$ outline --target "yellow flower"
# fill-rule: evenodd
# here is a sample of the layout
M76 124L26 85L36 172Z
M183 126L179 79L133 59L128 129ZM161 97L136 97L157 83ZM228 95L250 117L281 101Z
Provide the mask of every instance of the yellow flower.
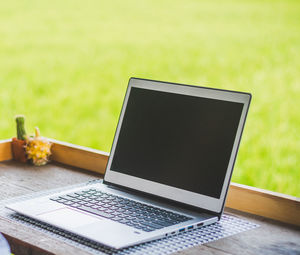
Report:
M33 164L38 166L43 165L45 165L48 161L51 154L51 146L52 144L45 138L40 136L40 132L39 132L38 128L36 128L35 133L36 133L35 137L31 137L27 139L26 152L28 160L29 159L31 159Z

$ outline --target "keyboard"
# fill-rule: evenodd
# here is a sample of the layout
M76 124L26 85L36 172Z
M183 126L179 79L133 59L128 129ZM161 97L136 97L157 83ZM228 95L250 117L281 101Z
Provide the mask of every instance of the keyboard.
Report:
M50 198L50 200L84 211L133 227L144 231L149 232L190 220L192 218L176 213L139 202L91 188L89 189Z

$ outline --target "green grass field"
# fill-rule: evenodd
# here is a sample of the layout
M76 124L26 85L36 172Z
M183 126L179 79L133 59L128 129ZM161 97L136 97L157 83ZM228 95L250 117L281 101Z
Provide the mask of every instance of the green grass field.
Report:
M247 0L212 0L122 1L70 1L51 1L13 0L0 3L0 140L15 136L14 116L21 113L27 115L26 125L28 133L33 133L33 127L39 125L42 135L102 150L109 151L128 80L131 76L251 92L253 98L232 181L294 195L300 197L300 18L300 1L286 0L253 1Z

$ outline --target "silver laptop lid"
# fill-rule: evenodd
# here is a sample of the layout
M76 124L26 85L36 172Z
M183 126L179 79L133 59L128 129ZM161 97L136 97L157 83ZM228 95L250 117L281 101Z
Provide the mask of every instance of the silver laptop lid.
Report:
M218 213L222 211L235 160L251 97L248 93L235 92L208 88L133 78L130 78L128 86L116 131L104 179L105 181L162 197Z

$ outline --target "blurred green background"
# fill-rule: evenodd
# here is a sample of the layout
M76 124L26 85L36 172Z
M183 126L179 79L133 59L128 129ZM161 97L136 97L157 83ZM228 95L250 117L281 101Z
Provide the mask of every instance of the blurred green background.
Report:
M28 0L14 0L0 2L0 112L1 116L0 139L10 138L15 135L14 115L25 113L27 133L33 133L35 126L39 126L44 136L106 151L110 150L113 137L128 80L130 76L251 92L253 98L232 181L294 195L300 197L300 1L286 0L255 1L251 0L185 0L147 1L142 0L112 1L89 0L85 1L65 0L40 1Z

